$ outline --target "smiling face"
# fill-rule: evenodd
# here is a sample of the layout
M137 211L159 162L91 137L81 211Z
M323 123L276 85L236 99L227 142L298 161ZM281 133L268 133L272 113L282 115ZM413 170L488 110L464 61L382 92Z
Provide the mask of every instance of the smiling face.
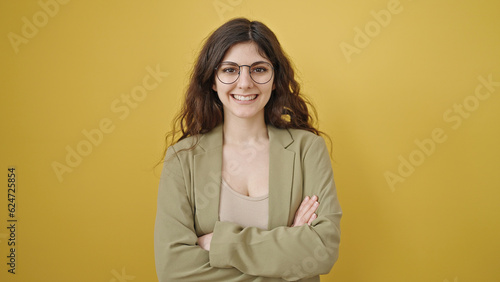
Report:
M268 59L259 54L258 46L253 42L247 42L243 43L239 43L231 47L226 53L222 61L225 66L230 66L230 62L239 65L248 65L240 67L240 76L234 83L228 84L224 84L216 77L213 87L222 103L224 110L224 119L239 118L260 120L264 120L264 108L270 98L272 90L274 89L274 75L268 83L259 84L254 81L250 75L248 66L258 62L266 62L272 64ZM257 67L252 69L254 78L257 78L265 69ZM223 70L227 73L237 71L234 67ZM271 69L266 71L273 71Z

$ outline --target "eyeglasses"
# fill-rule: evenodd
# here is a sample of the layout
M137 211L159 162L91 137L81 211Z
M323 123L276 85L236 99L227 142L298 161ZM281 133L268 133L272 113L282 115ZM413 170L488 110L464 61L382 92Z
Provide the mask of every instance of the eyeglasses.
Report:
M259 61L261 62L256 62L251 65L239 65L233 62L224 62L220 64L215 68L217 77L219 81L225 84L231 84L235 82L239 78L241 71L241 67L245 66L249 68L249 72L250 76L255 83L260 84L264 84L268 82L272 79L274 71L273 67L270 63Z

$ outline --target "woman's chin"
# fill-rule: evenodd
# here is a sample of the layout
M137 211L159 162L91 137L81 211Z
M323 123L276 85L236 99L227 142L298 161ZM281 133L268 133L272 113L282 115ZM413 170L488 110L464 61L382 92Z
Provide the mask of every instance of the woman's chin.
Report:
M230 115L226 115L225 119L229 118L229 119L233 118L237 119L254 120L263 119L264 115L264 113L265 112L261 111L243 110L241 111L232 111L231 110Z

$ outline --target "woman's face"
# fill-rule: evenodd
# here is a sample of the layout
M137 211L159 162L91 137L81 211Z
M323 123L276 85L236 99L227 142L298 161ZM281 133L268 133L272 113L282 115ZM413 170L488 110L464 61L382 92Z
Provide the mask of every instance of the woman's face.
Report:
M254 42L246 42L244 43L239 43L231 47L226 53L222 61L223 65L228 67L229 63L234 63L238 65L248 65L240 67L240 74L238 78L234 83L228 84L222 83L216 76L213 88L217 93L219 98L223 104L225 121L229 118L234 118L257 119L264 118L264 108L270 98L272 90L274 89L274 73L272 77L267 83L261 84L256 83L249 74L249 66L257 62L266 62L272 64L269 60L263 57L259 54L258 47ZM253 71L253 77L256 78L266 71L272 72L274 70L256 67ZM229 73L239 70L233 66L233 69L225 69L224 72ZM219 67L218 71L222 71Z

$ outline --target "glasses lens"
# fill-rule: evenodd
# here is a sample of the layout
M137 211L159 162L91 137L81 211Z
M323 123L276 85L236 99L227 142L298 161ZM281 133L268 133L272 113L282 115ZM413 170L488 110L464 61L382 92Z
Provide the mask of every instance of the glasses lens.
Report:
M234 82L238 79L239 75L239 67L237 64L231 63L221 63L217 68L217 76L222 83L224 83L229 84Z
M273 69L271 65L271 64L264 62L260 62L253 64L250 68L250 74L253 80L257 83L261 84L266 83L270 81L273 75Z

